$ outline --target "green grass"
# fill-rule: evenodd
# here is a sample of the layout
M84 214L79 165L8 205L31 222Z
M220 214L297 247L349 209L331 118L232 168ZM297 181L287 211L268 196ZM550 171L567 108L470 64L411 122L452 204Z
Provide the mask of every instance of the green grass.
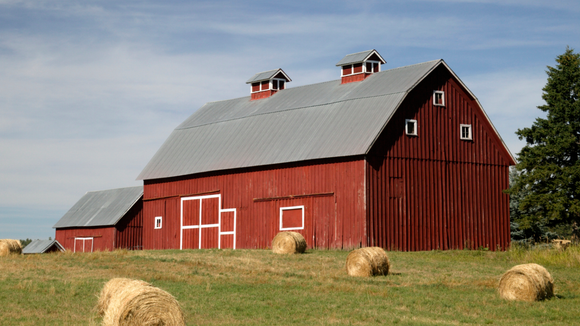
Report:
M507 252L473 251L388 252L392 265L390 276L367 278L353 278L346 275L344 264L348 252L308 250L304 255L279 256L265 250L213 250L121 251L84 254L55 254L0 257L0 325L99 325L101 321L94 310L99 292L105 282L114 277L126 277L145 280L173 294L182 305L189 325L374 325L384 323L402 325L436 325L488 324L497 325L568 325L580 323L580 247L571 247L567 251L514 249ZM498 297L496 287L500 276L515 264L535 262L547 268L555 280L555 298L541 302L505 302Z

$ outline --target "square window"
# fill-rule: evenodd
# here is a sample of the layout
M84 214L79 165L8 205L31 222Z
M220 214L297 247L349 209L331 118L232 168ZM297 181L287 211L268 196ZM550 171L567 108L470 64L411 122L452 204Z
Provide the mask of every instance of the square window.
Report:
M406 134L409 135L413 136L417 136L417 120L406 119L405 130Z
M437 106L444 106L445 104L444 96L444 92L442 91L434 91L433 94L433 104Z
M160 216L156 217L155 218L155 227L153 228L157 229L161 229L162 227L162 217Z
M304 206L294 206L290 207L280 207L280 230L297 230L304 229Z
M461 124L460 127L460 139L463 140L472 140L472 134L471 125L467 124Z

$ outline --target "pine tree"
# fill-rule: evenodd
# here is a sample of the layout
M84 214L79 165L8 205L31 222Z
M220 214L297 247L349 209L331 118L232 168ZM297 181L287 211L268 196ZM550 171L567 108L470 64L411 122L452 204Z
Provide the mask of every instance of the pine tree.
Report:
M545 104L537 107L548 114L545 118L537 118L530 128L519 129L516 133L520 139L525 139L527 144L518 155L517 173L512 186L507 192L519 199L519 210L524 213L517 217L520 228L527 229L545 227L569 230L568 235L572 234L572 228L580 224L580 103L579 99L580 89L580 54L574 53L573 49L567 48L565 53L556 58L557 65L553 67L548 66L547 74L548 78L542 94Z

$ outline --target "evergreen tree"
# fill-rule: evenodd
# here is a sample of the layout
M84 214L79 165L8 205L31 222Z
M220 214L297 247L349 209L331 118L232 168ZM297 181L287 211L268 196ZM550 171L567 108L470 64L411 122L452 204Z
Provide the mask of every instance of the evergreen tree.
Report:
M573 49L567 48L565 53L556 58L557 65L553 67L548 66L547 74L548 78L542 94L545 104L537 108L548 113L546 118L537 118L530 128L519 129L516 133L520 139L525 139L527 144L518 155L517 173L508 193L518 199L520 215L515 217L521 229L534 229L546 227L559 230L565 229L570 236L573 226L580 225L580 103L579 99L580 89L580 54L574 53Z

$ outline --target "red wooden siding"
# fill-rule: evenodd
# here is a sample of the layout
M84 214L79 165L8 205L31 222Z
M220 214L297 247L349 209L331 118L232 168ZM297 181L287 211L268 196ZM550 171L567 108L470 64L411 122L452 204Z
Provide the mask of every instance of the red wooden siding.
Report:
M341 84L345 84L348 83L361 81L367 78L371 74L363 73L359 73L359 74L344 76L341 79Z
M157 249L180 248L180 214L182 198L220 194L222 207L213 206L210 210L214 214L220 209L236 209L236 248L266 248L271 246L271 240L280 230L280 207L305 206L305 222L304 229L296 230L304 235L309 247L332 248L352 248L366 245L364 177L365 162L361 159L341 160L336 159L317 162L306 162L299 164L289 164L263 169L244 169L221 174L218 173L160 180L146 180L144 187L144 211L143 244L145 249ZM202 247L215 243L217 234L213 229L202 230ZM233 212L222 213L222 232L233 229L230 224L233 218ZM199 229L191 229L198 232L185 231L184 239L191 243L199 239ZM233 247L233 235L220 235L219 239L224 242L223 247ZM156 216L163 216L163 229L154 229L154 220ZM208 221L217 221L215 216L201 216ZM209 242L204 245L204 237Z
M115 249L121 249L138 250L142 249L143 214L143 203L140 199L125 215L115 226L116 230L115 241L114 245Z
M75 238L93 238L93 251L105 251L114 249L113 243L115 231L114 227L104 227L100 228L69 228L57 229L56 232L55 239L68 251L75 252ZM76 252L81 252L80 248L77 248ZM85 251L90 251L90 244L89 249Z
M408 250L455 249L486 247L494 250L498 247L504 249L509 245L509 197L501 191L508 188L508 168L513 162L477 104L451 76L446 70L440 68L419 85L407 98L375 145L368 158L367 175L369 237L370 244L392 249ZM405 119L417 119L418 136L407 136L404 132ZM473 141L460 140L460 124L472 124ZM433 106L433 90L445 91L445 106Z
M269 97L276 93L278 91L276 90L271 90L267 89L269 90L265 90L257 92L251 93L251 100L256 100Z

